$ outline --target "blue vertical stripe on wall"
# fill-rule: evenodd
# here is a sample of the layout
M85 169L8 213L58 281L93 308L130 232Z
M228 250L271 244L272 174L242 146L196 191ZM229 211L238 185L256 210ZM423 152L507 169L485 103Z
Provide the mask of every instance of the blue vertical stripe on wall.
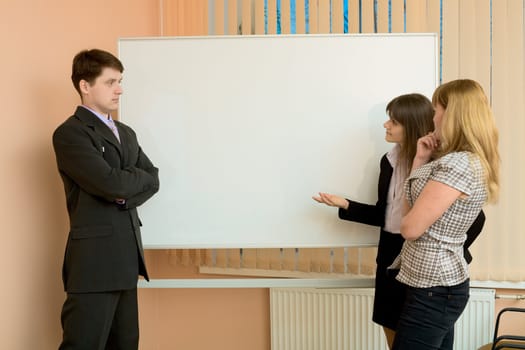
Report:
M406 0L404 0L404 6L403 10L404 14L403 13L404 19L404 31L406 34L406 27L407 17L407 13L406 9L407 7Z
M268 0L264 0L264 33L267 34L268 34Z
M343 5L344 23L344 33L348 33L348 0L344 0Z
M290 1L290 30L291 34L296 34L296 5L294 0Z
M388 32L391 33L392 33L392 0L389 0L388 5Z

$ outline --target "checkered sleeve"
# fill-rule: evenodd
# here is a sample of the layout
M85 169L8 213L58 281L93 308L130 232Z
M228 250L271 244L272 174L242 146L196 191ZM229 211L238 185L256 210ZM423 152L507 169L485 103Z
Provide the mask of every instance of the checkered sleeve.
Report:
M457 153L451 153L444 156L437 161L430 177L430 179L447 185L467 195L472 195L472 188L473 170L470 161L468 152L459 152Z

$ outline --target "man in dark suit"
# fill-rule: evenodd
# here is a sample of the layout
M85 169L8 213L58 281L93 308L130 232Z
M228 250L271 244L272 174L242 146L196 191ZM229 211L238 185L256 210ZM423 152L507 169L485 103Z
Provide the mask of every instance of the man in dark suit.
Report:
M72 81L81 98L82 105L77 107L76 112L57 128L53 135L53 142L58 168L64 184L70 225L62 272L64 285L67 296L61 314L63 337L60 349L87 349L91 350L116 349L138 349L138 324L137 283L139 274L148 279L144 258L140 230L141 225L136 208L156 193L159 188L158 170L144 153L139 145L134 131L125 124L112 120L111 113L117 110L122 89L121 85L123 64L110 52L94 49L80 52L74 58L72 68Z

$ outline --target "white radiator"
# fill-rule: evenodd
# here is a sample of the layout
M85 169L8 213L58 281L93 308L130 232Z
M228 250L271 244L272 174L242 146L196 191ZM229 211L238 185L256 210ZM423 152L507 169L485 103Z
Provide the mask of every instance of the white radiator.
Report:
M372 322L373 289L367 288L335 289L291 288L270 288L271 346L271 350L387 350L386 343L382 328ZM495 291L488 289L471 289L469 302L464 312L456 324L454 350L469 350L476 349L492 340L492 335L494 324L494 311Z

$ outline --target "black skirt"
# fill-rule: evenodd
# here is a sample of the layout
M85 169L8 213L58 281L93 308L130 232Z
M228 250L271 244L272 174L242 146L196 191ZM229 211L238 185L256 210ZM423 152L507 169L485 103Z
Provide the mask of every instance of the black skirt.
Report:
M373 312L373 321L381 326L396 330L402 307L404 303L406 291L406 286L395 279L396 271L386 269L391 265L400 252L404 241L403 237L399 234L393 234L387 231L381 230L376 261L377 263L375 283L375 290Z

